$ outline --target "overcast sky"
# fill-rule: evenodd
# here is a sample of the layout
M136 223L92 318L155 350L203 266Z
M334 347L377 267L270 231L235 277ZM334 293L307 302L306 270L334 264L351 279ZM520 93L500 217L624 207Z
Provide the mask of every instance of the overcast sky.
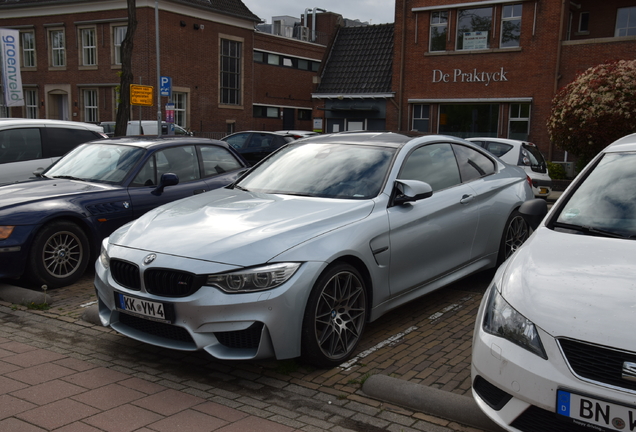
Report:
M243 3L255 14L262 19L271 24L273 16L280 16L285 15L300 18L304 13L305 9L311 9L318 8L337 13L346 18L354 20L358 19L363 22L367 21L371 24L377 24L390 23L394 22L394 16L395 2L388 0L315 0L308 2L300 2L297 0L243 0Z

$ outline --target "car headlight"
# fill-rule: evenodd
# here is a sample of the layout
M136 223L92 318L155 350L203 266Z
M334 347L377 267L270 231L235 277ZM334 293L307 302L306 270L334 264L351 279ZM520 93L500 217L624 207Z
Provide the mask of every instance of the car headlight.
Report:
M299 267L301 263L280 263L270 265L242 270L234 272L221 274L208 275L206 285L217 287L222 290L229 293L249 292L266 290L274 288L286 282L296 271Z
M493 285L486 309L484 319L483 328L486 332L503 338L545 359L548 358L534 324L529 320L513 308L501 295L494 285Z
M105 269L109 268L110 261L110 257L109 257L105 244L107 243L102 243L101 248L99 259L100 262Z
M16 226L0 226L0 240L4 240L8 238L12 233L15 227Z

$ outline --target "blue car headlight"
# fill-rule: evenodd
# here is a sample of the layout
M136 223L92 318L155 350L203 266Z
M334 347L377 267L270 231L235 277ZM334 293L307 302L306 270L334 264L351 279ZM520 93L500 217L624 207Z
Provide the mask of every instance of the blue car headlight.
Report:
M501 295L495 286L492 286L485 312L483 324L483 328L486 332L503 338L545 359L548 358L534 324L511 306Z
M300 263L278 263L269 265L241 270L229 273L208 275L206 285L216 287L228 293L235 293L261 291L271 289L281 285L291 278L296 271L300 267Z

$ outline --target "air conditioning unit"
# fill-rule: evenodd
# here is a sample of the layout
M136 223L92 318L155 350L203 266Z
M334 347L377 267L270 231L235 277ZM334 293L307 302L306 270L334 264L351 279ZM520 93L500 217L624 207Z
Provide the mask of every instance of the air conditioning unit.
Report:
M308 27L304 26L303 26L299 29L301 29L300 35L300 39L304 41L309 41L310 35L310 31Z

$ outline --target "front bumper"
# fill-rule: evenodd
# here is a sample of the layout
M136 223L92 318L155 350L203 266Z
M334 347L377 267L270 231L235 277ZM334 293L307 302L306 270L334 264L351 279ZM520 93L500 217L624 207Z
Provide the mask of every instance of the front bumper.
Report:
M600 383L589 382L576 376L570 368L556 339L539 328L537 329L549 360L543 359L516 345L503 338L487 333L482 329L485 302L482 302L477 318L473 341L472 362L471 370L473 387L472 391L474 399L485 414L505 430L525 432L601 430L573 424L557 416L557 391L560 389L615 403L636 406L636 391L621 389ZM483 296L486 300L489 296L489 291Z
M167 268L198 274L213 274L237 269L230 266L198 260L157 254L156 260L148 266L139 265L141 285L140 290L132 290L117 283L98 259L96 263L95 286L98 294L99 314L102 323L131 338L157 346L186 351L204 350L215 358L231 360L245 360L275 357L279 359L298 357L300 353L301 332L305 306L311 289L327 263L305 262L286 283L274 289L259 292L236 294L228 294L216 288L204 286L186 297L167 297L150 294L145 290L143 272L152 268ZM174 320L170 323L155 322L145 318L128 314L118 310L115 299L116 293L167 305L174 309ZM142 263L148 252L112 246L109 251L111 257L131 263Z
M32 235L36 228L35 226L16 226L10 236L4 240L0 240L0 278L6 278L10 279L20 277L25 271Z

